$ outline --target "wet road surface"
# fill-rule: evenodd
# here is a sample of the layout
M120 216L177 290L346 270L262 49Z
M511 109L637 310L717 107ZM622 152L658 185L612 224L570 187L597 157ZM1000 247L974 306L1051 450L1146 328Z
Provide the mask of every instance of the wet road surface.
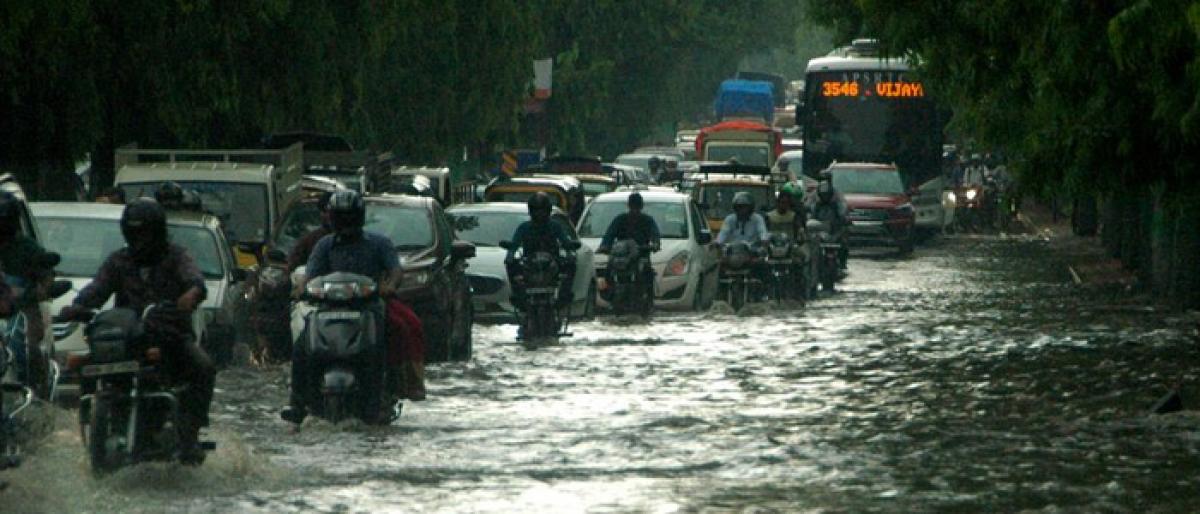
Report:
M475 361L430 367L430 401L406 405L403 417L390 427L334 426L311 420L297 433L276 416L286 394L286 368L223 371L219 378L212 433L221 446L199 470L169 465L139 466L99 480L90 478L69 413L50 415L58 430L47 436L22 469L0 474L12 483L0 496L0 510L28 511L353 512L414 511L480 512L955 511L1194 511L1200 500L1200 414L1145 415L1170 383L1196 384L1197 317L1141 307L1117 291L1078 288L1048 242L1037 238L963 237L936 240L908 258L856 257L841 292L800 307L732 314L719 308L702 314L661 314L650 325L620 324L609 318L573 326L574 337L554 346L529 351L514 343L515 326L476 326Z

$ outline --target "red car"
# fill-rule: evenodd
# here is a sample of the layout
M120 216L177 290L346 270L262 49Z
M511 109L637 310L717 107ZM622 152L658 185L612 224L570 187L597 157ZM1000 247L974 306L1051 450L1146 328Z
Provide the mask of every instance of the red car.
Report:
M912 252L915 216L910 196L896 167L889 164L857 163L836 163L831 167L834 189L843 195L849 209L849 217L852 222L848 235L852 246L868 246L883 245L896 247L903 255Z

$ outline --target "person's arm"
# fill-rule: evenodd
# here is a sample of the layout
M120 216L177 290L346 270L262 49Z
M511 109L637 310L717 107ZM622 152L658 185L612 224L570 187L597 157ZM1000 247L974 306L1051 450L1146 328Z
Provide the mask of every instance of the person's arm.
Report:
M613 219L613 220L607 228L598 249L605 250L609 249L616 238L619 226L623 225L624 223L625 214L620 214Z
M656 222L653 217L646 215L645 216L650 233L650 238L652 245L656 250L661 248L661 234Z
M299 283L293 285L293 295L298 298L304 292L308 282L314 278L329 273L330 264L329 261L329 249L332 245L333 235L327 235L320 239L314 247L305 266L304 280Z
M380 285L379 291L381 295L390 296L394 294L399 288L403 275L403 269L400 267L398 254L393 244L389 240L381 239L378 244L379 246L379 256L384 260L381 264L385 272Z
M184 282L190 285L189 289L176 300L176 307L186 312L190 312L200 305L206 297L207 291L203 276L195 262L185 251L179 251L177 257L177 271Z
M731 216L727 216L724 221L720 230L716 241L718 245L723 245L727 240L732 229L734 221Z
M515 257L516 249L521 246L522 246L526 231L528 230L528 222L523 222L515 230L511 240L513 246L507 250L505 261L512 261Z
M97 309L103 306L114 292L118 278L118 267L114 253L106 259L91 282L81 290L73 301L72 305L76 310L89 309Z
M572 240L566 230L560 224L550 221L553 225L554 235L558 242L560 247L565 249Z
M770 239L770 234L767 228L764 216L757 213L752 214L752 222L756 225L760 242L767 243Z

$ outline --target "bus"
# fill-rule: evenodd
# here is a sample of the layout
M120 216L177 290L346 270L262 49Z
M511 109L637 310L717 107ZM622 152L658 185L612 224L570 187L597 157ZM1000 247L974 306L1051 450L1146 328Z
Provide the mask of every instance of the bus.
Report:
M835 161L895 164L911 195L918 229L939 230L950 220L943 207L943 192L946 186L942 171L942 138L944 123L932 97L919 79L911 74L908 60L881 56L876 40L860 39L823 57L810 60L806 69L803 105L803 171L812 178Z

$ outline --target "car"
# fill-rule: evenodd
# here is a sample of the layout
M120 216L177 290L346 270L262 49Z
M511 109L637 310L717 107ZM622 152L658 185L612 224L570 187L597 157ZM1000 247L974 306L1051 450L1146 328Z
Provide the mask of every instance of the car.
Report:
M563 176L573 177L579 181L586 199L590 200L600 193L610 192L623 183L620 175L607 173L603 164L598 157L567 157L559 156L549 158L539 164L533 165L519 172L519 176L553 178Z
M913 250L914 238L915 216L910 196L895 165L868 163L835 163L830 167L834 189L844 196L852 223L848 233L850 244L856 246L886 245L895 247L904 255Z
M714 232L720 231L726 217L733 212L732 200L738 192L747 192L753 199L756 210L765 211L774 208L776 184L770 169L765 167L724 163L701 163L698 170L686 178L686 182L692 183L691 193L697 204L701 206L709 227Z
M456 240L453 229L438 200L430 197L385 194L365 196L366 214L365 229L388 237L396 248L404 275L397 292L398 297L412 307L422 321L426 338L426 361L469 360L473 352L472 339L473 314L470 285L466 275L467 261L475 254L474 244ZM272 249L287 254L302 236L317 227L320 217L315 200L298 202L287 215L277 237L272 243Z
M603 163L602 167L605 173L609 175L621 186L644 183L645 178L643 169L635 166L613 163Z
M511 290L504 262L507 251L499 247L500 241L511 239L517 227L529 218L527 204L515 202L486 202L473 204L459 204L446 210L460 238L476 245L476 257L471 259L468 275L472 287L474 310L476 319L510 320L513 307L509 301ZM595 313L596 287L593 250L583 245L576 253L576 271L573 284L574 300L570 313L573 318L589 319ZM551 219L563 227L573 239L578 239L570 220L561 209L555 208Z
M250 335L241 333L249 314L244 292L246 271L238 267L230 242L226 238L217 217L203 213L168 211L168 232L171 240L188 251L204 276L207 289L207 297L194 316L193 328L200 345L220 364L229 362L234 343ZM63 256L56 273L73 284L71 292L54 301L51 309L55 314L73 301L78 292L92 280L106 258L126 245L120 229L120 219L125 206L109 204L64 202L34 202L29 205L39 226L46 236L46 248ZM52 323L55 342L55 359L64 368L69 353L87 350L81 323L72 321ZM72 377L65 377L69 383L59 390L69 395L77 390L77 385L70 384ZM112 307L112 298L103 308Z
M462 200L454 197L456 193L451 184L451 170L447 167L434 167L406 166L402 165L393 168L390 172L392 184L387 192L394 193L411 194L403 188L417 182L423 183L425 188L432 190L433 196L437 198L444 207ZM417 179L422 176L424 180Z
M648 153L629 153L619 155L613 162L631 166L638 168L637 177L637 183L646 184L653 184L655 175L658 171L650 169L649 163L652 158L664 159L669 157Z
M638 191L644 199L644 212L655 219L661 233L662 249L651 256L651 264L656 273L655 294L655 307L666 310L695 310L708 308L715 297L717 289L719 256L713 238L697 205L684 193L662 189L654 190L647 189ZM600 195L590 203L577 226L577 231L582 243L594 251L614 218L627 210L628 196L634 191L619 191ZM595 255L595 262L598 290L597 306L608 307L611 294L606 282L607 255Z

